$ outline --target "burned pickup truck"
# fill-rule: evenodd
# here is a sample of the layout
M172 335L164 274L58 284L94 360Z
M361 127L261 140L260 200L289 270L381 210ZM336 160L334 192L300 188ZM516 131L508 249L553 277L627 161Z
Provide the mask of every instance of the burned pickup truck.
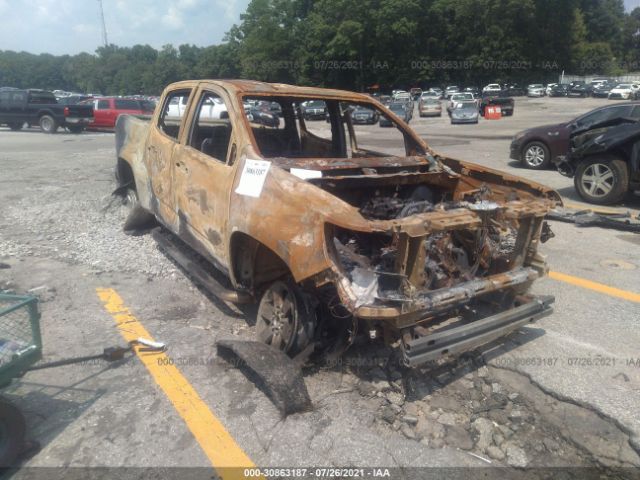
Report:
M411 366L476 347L550 313L553 298L527 295L528 287L548 269L536 248L550 235L543 216L560 201L557 193L543 186L487 168L437 155L407 124L374 99L351 92L237 80L233 81L185 81L168 86L151 121L121 116L116 127L118 190L134 207L126 226L133 229L135 221L151 216L228 278L228 285L213 286L214 293L230 302L259 302L256 324L257 339L293 355L312 349L347 348L358 334L400 345L405 363ZM358 108L372 109L396 126L382 137L375 127L354 124L349 115ZM281 121L276 124L253 123L243 106L261 102L281 106ZM306 122L302 105L312 100L325 103L328 122ZM228 114L215 119L200 113L211 100L223 102ZM169 105L185 100L187 108L176 117ZM179 262L196 271L195 262Z

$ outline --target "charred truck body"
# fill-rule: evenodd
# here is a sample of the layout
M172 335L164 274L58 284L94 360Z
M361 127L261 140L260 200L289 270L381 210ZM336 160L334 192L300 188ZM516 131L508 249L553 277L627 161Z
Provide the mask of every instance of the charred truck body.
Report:
M247 81L187 81L168 86L150 123L133 117L121 117L116 128L119 191L132 202L135 216L145 211L227 275L232 290L223 299L258 301L257 338L292 355L314 346L338 349L350 345L358 332L393 343L399 340L406 365L415 365L449 354L456 354L488 342L551 312L552 297L537 298L526 293L532 282L548 270L536 247L550 235L543 216L561 200L555 191L520 178L436 154L407 124L371 97L350 92ZM384 140L351 120L350 113L358 107L370 108L394 123L393 138ZM282 108L282 121L275 127L252 123L242 106L255 101L277 102ZM329 122L305 122L302 103L314 100L325 102ZM201 108L212 101L223 101L227 114L215 120L201 115ZM169 105L187 96L187 107L180 117L171 117Z

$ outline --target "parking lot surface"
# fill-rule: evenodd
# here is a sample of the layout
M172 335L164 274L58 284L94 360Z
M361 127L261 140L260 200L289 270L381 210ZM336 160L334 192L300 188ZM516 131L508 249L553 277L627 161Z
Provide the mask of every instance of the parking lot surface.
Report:
M535 283L534 293L556 295L554 314L471 356L439 366L410 371L399 368L391 349L375 344L356 345L337 363L312 365L304 371L314 410L282 418L276 408L241 372L216 357L215 340L222 338L251 338L255 312L221 302L202 291L160 251L149 235L127 236L122 231L123 209L112 196L115 159L114 135L106 133L44 135L34 129L15 133L0 127L0 263L0 289L34 293L40 298L45 360L100 353L105 346L121 345L140 328L168 346L167 352L110 364L95 362L29 373L2 392L25 411L29 437L41 443L41 450L23 461L23 467L220 467L238 465L246 459L258 466L464 467L499 466L640 467L640 329L639 234L549 222L556 236L540 247L551 268L551 276ZM524 128L565 121L609 101L593 99L516 98L515 116L473 125L450 125L448 117L422 119L415 115L410 125L439 153L520 175L557 189L571 207L582 207L571 180L552 170L533 171L508 158L511 136ZM376 142L384 142L392 132L375 125L366 127ZM640 213L640 197L632 197L616 210ZM26 468L14 474L28 476Z

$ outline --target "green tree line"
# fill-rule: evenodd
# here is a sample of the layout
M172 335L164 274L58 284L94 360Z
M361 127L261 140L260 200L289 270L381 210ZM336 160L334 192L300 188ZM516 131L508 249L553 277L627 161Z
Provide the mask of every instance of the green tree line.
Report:
M545 82L557 79L559 73L615 75L640 69L640 7L627 14L621 0L252 0L237 25L232 26L221 44L206 47L166 45L158 50L147 45L99 47L94 54L85 53L57 56L0 50L0 86L58 89L108 94L158 94L168 83L185 79L210 78L241 78L362 90L375 86L390 87L430 86L451 83L481 85L490 82Z

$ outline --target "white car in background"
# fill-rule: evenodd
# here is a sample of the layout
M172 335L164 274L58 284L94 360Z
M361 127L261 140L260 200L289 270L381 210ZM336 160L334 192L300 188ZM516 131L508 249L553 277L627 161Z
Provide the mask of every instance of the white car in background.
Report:
M541 97L545 96L546 92L546 88L541 84L530 84L527 88L527 96L530 97Z
M228 118L228 111L222 99L215 97L213 98L206 98L200 112L200 118L209 119L221 119ZM187 96L173 97L168 108L168 116L182 118L185 112L188 100Z
M451 85L446 87L444 92L444 96L446 99L450 99L452 95L453 95L459 92L460 90L458 86Z
M429 91L430 92L437 94L437 95L439 99L443 99L444 97L444 92L441 88L437 87L432 87L434 88L430 88Z
M622 99L627 100L635 98L636 94L640 89L640 85L636 84L628 83L617 84L617 86L611 90L608 96L609 99Z
M498 93L502 91L502 87L498 84L494 83L495 84L489 84L484 87L482 91L484 93Z
M450 98L449 105L447 106L447 110L449 114L461 103L476 102L476 106L477 104L475 97L472 93L466 92L458 93L453 94Z

